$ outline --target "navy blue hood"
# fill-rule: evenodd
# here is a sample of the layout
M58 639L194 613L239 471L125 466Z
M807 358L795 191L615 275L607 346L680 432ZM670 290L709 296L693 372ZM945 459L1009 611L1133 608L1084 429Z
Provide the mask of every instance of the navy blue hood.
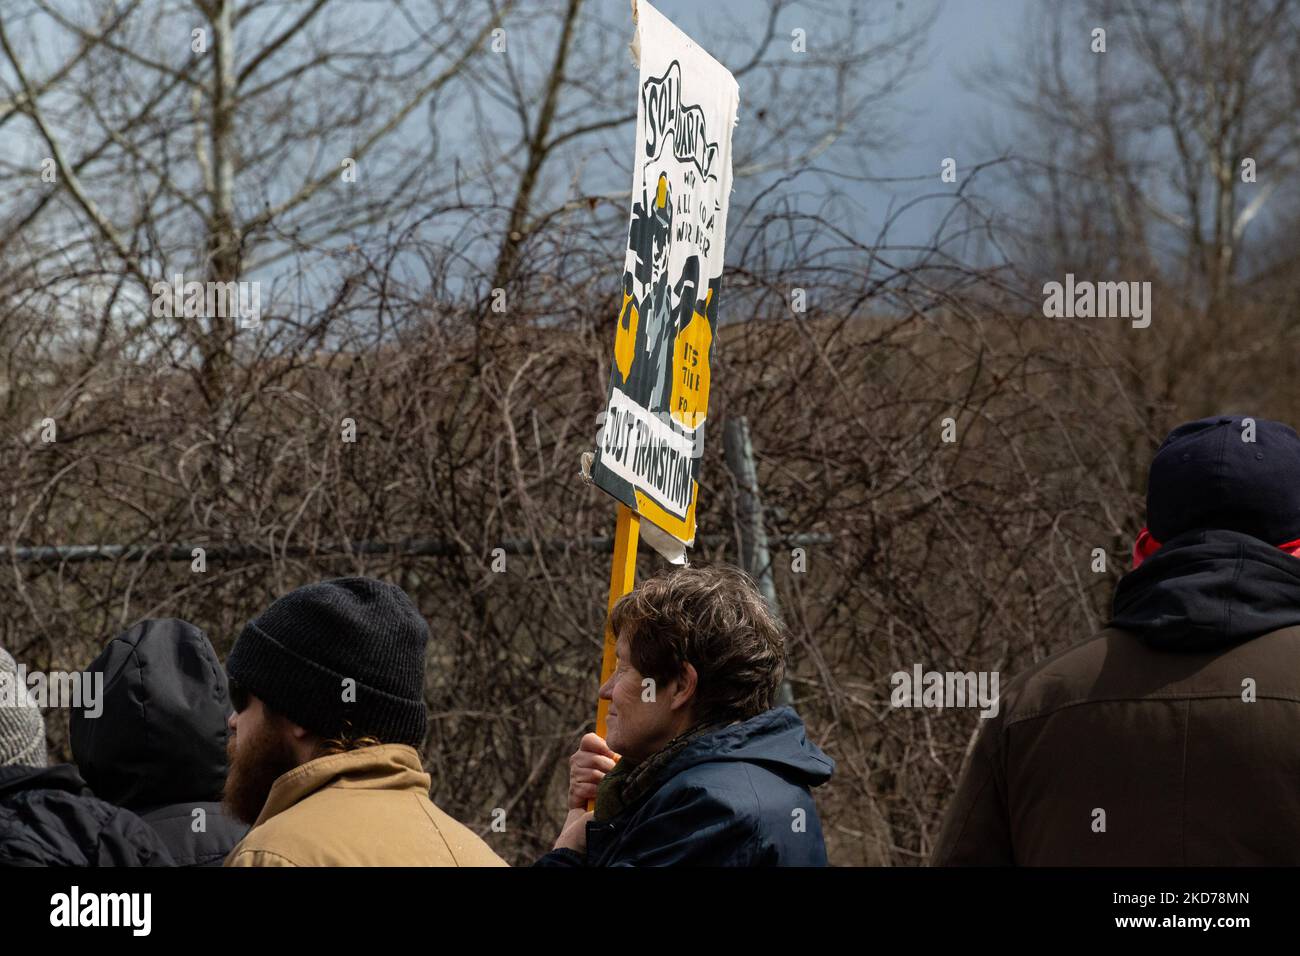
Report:
M803 722L792 707L785 706L769 710L744 722L729 726L700 738L689 745L663 769L662 778L667 779L691 767L706 763L735 761L759 765L795 784L812 788L825 783L833 773L834 761L808 740Z
M1197 530L1180 535L1166 543L1135 570L1124 576L1116 589L1110 626L1136 634L1155 649L1204 651L1227 647L1286 627L1300 625L1300 560L1261 540L1239 532L1223 530Z

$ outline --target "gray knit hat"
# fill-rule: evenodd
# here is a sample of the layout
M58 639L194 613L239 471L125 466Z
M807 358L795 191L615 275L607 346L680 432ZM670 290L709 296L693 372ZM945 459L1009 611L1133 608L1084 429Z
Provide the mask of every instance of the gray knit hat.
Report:
M0 647L0 766L20 765L24 766L45 767L47 762L44 721L39 709L30 698L26 682L19 680L15 660L8 652Z

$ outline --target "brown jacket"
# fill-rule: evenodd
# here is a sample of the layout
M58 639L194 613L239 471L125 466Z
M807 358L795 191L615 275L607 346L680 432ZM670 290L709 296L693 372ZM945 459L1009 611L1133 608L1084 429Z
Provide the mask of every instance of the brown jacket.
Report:
M1300 627L1290 627L1246 642L1225 653L1173 654L1151 649L1133 635L1111 630L1044 663L1003 693L998 716L987 720L949 809L932 862L936 865L1293 865L1300 862ZM1256 681L1256 701L1243 701L1243 679Z
M225 866L502 866L506 865L478 836L437 808L428 797L430 779L412 746L388 743L318 758L296 768L276 779L263 810L245 838L232 851Z
M985 721L947 814L931 863L938 865L1294 865L1300 862L1300 625L1300 559L1229 532L1204 532L1170 545L1119 584L1112 628L1037 665L1003 692L998 715Z

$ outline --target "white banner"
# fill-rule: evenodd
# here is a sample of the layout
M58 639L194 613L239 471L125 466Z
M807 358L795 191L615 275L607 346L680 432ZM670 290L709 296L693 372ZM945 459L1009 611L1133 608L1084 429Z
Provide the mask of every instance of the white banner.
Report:
M671 536L645 535L669 560L680 560L694 539L699 470L711 378L712 348L721 291L727 212L732 179L731 138L740 96L734 76L644 0L633 0L637 31L632 46L640 68L632 204L605 424L591 472L596 484ZM644 448L612 443L626 439L643 440Z

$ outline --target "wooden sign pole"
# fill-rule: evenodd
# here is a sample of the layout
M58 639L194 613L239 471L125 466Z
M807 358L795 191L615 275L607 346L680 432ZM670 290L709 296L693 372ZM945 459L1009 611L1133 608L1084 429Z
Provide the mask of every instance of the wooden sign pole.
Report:
M616 656L615 650L616 642L608 617L618 599L632 590L635 578L640 516L624 504L619 503L617 507L617 519L608 598L600 682L602 686L611 676L615 668ZM609 702L601 698L598 703L596 733L603 739L606 735L606 720Z

